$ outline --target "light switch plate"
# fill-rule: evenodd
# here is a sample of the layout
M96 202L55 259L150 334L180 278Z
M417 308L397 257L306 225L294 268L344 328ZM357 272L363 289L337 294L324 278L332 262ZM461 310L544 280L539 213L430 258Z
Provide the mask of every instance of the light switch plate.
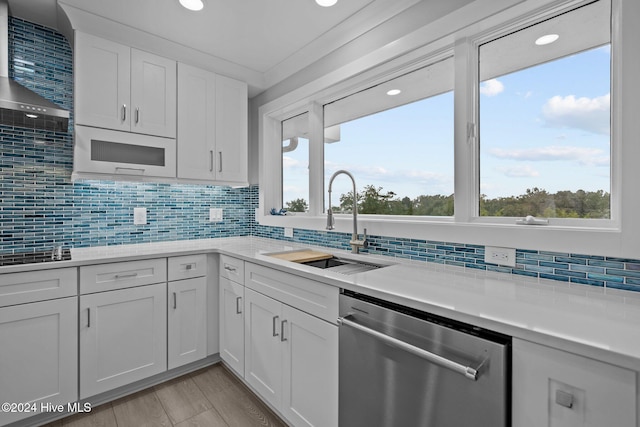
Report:
M133 217L134 215L134 225L146 225L147 223L147 211L146 207L136 207L138 208L134 208Z
M223 209L219 208L210 208L209 211L209 221L212 222L222 222L223 220Z

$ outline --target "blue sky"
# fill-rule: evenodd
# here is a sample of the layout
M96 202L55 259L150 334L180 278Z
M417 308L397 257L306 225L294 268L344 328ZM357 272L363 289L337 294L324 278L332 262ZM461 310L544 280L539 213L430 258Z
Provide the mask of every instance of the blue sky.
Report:
M523 194L527 188L537 187L552 192L563 190L610 191L610 139L609 135L610 51L609 46L594 49L483 82L480 87L480 102L481 192L491 198ZM341 124L341 141L325 145L325 180L337 169L346 169L354 174L359 190L369 184L412 198L422 194L453 194L453 93L448 93ZM308 199L308 149L298 149L283 156L284 171L283 198L285 202L300 197ZM351 190L351 184L347 177L338 177L334 183L333 203L337 205L340 194Z

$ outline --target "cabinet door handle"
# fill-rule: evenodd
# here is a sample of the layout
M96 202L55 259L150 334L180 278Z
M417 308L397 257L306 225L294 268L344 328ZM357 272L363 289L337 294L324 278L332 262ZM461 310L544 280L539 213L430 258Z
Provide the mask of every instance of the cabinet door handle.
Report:
M222 151L219 151L219 168L218 172L222 172L223 170L223 162Z
M87 328L90 328L91 324L90 319L90 308L87 308L87 313L88 317L87 324Z
M574 404L574 398L572 394L561 390L556 390L555 400L556 404L560 405L567 408L572 409Z
M241 300L242 302L242 297L237 297L236 300L236 314L241 314L242 312L242 308Z
M212 172L214 167L214 151L212 150L210 150L210 172Z
M287 320L282 320L281 323L281 336L280 341L283 342L288 340L285 337L285 325L287 322Z
M135 123L138 124L139 122L140 111L139 107L136 107L135 114Z
M278 322L279 316L274 316L273 318L272 325L273 333L273 337L275 337L279 336L279 334L276 330L276 326Z
M126 121L126 111L127 107L126 104L123 104L121 111L121 119L123 122Z
M177 296L176 292L173 292L173 309L177 309Z
M133 273L129 274L116 274L115 277L116 280L122 279L131 278L137 277L137 273Z

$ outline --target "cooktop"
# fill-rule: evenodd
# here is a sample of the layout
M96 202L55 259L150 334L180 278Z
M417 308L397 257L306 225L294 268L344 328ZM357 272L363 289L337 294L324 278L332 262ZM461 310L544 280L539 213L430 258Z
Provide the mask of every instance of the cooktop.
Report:
M71 256L70 249L63 249L55 252L51 250L25 253L5 254L0 254L0 266L6 266L33 263L52 262L64 260L71 260Z

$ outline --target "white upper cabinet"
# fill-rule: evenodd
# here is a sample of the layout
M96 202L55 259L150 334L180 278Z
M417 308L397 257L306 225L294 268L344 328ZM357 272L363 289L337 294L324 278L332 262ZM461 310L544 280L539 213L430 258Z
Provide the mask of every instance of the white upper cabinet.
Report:
M216 147L218 159L216 175L218 181L233 182L248 182L248 96L246 83L222 76L216 74Z
M235 80L184 64L178 63L178 155L177 172L178 178L243 184L248 181L248 136L247 83Z
M75 70L75 119L77 124L171 138L176 137L176 62L159 56L144 52L107 40L76 31Z

